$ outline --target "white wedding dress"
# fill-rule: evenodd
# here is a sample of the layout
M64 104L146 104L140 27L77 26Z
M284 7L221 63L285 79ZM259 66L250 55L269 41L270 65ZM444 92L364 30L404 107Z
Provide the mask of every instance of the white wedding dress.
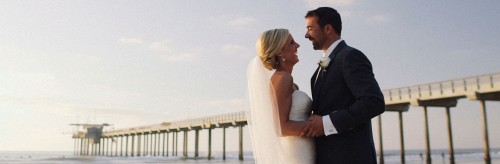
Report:
M273 88L270 83L270 78L273 72L265 69L261 61L257 56L249 63L247 75L248 81L248 99L247 118L254 159L257 164L310 164L314 163L315 153L315 147L313 138L309 138L294 136L282 136L280 127L276 100ZM289 116L289 119L295 121L307 121L308 117L311 112L311 98L305 93L299 90L295 90L292 95L292 103Z
M309 138L294 136L288 136L286 137L281 137L281 143L283 148L285 160L287 160L286 163L291 164L310 164L314 163L315 153L315 146L313 138ZM311 98L307 94L299 90L295 90L292 95L292 103L290 112L289 119L293 121L307 121L311 112Z

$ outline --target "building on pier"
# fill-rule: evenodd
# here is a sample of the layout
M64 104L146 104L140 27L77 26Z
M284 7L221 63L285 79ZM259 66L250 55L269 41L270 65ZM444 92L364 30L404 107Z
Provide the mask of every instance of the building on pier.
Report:
M77 130L73 135L73 138L79 138L81 142L79 145L75 139L75 155L89 155L94 153L94 146L99 144L102 137L103 131L103 127L111 125L106 123L100 124L80 124L76 123L78 124L69 124L72 126L76 126Z

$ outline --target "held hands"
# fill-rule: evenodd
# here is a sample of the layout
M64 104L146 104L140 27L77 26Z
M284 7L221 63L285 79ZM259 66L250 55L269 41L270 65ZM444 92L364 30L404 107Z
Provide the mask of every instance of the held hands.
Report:
M322 135L324 135L324 129L322 120L322 116L316 115L311 115L308 120L308 122L306 126L302 131L300 134L300 136L311 137L318 137Z

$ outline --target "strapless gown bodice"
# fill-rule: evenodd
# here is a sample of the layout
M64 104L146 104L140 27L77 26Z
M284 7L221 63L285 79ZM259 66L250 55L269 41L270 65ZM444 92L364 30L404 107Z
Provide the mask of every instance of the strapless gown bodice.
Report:
M285 152L285 156L288 164L313 164L315 157L315 146L313 138L309 138L294 136L289 136L285 137L282 137L281 141ZM304 121L308 120L311 110L312 101L310 97L304 92L299 90L295 90L292 95L292 103L289 116L289 119L293 121Z
M304 92L299 90L297 90L293 92L292 97L292 103L289 116L289 119L295 121L305 121L308 119L311 112L311 108L312 102L311 98Z

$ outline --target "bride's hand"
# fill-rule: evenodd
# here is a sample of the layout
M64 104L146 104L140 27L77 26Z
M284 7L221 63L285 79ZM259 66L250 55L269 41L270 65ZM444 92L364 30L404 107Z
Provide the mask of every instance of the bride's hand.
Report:
M322 135L324 135L324 130L322 121L322 117L318 115L311 115L306 126L300 134L300 136L311 137L318 137Z

